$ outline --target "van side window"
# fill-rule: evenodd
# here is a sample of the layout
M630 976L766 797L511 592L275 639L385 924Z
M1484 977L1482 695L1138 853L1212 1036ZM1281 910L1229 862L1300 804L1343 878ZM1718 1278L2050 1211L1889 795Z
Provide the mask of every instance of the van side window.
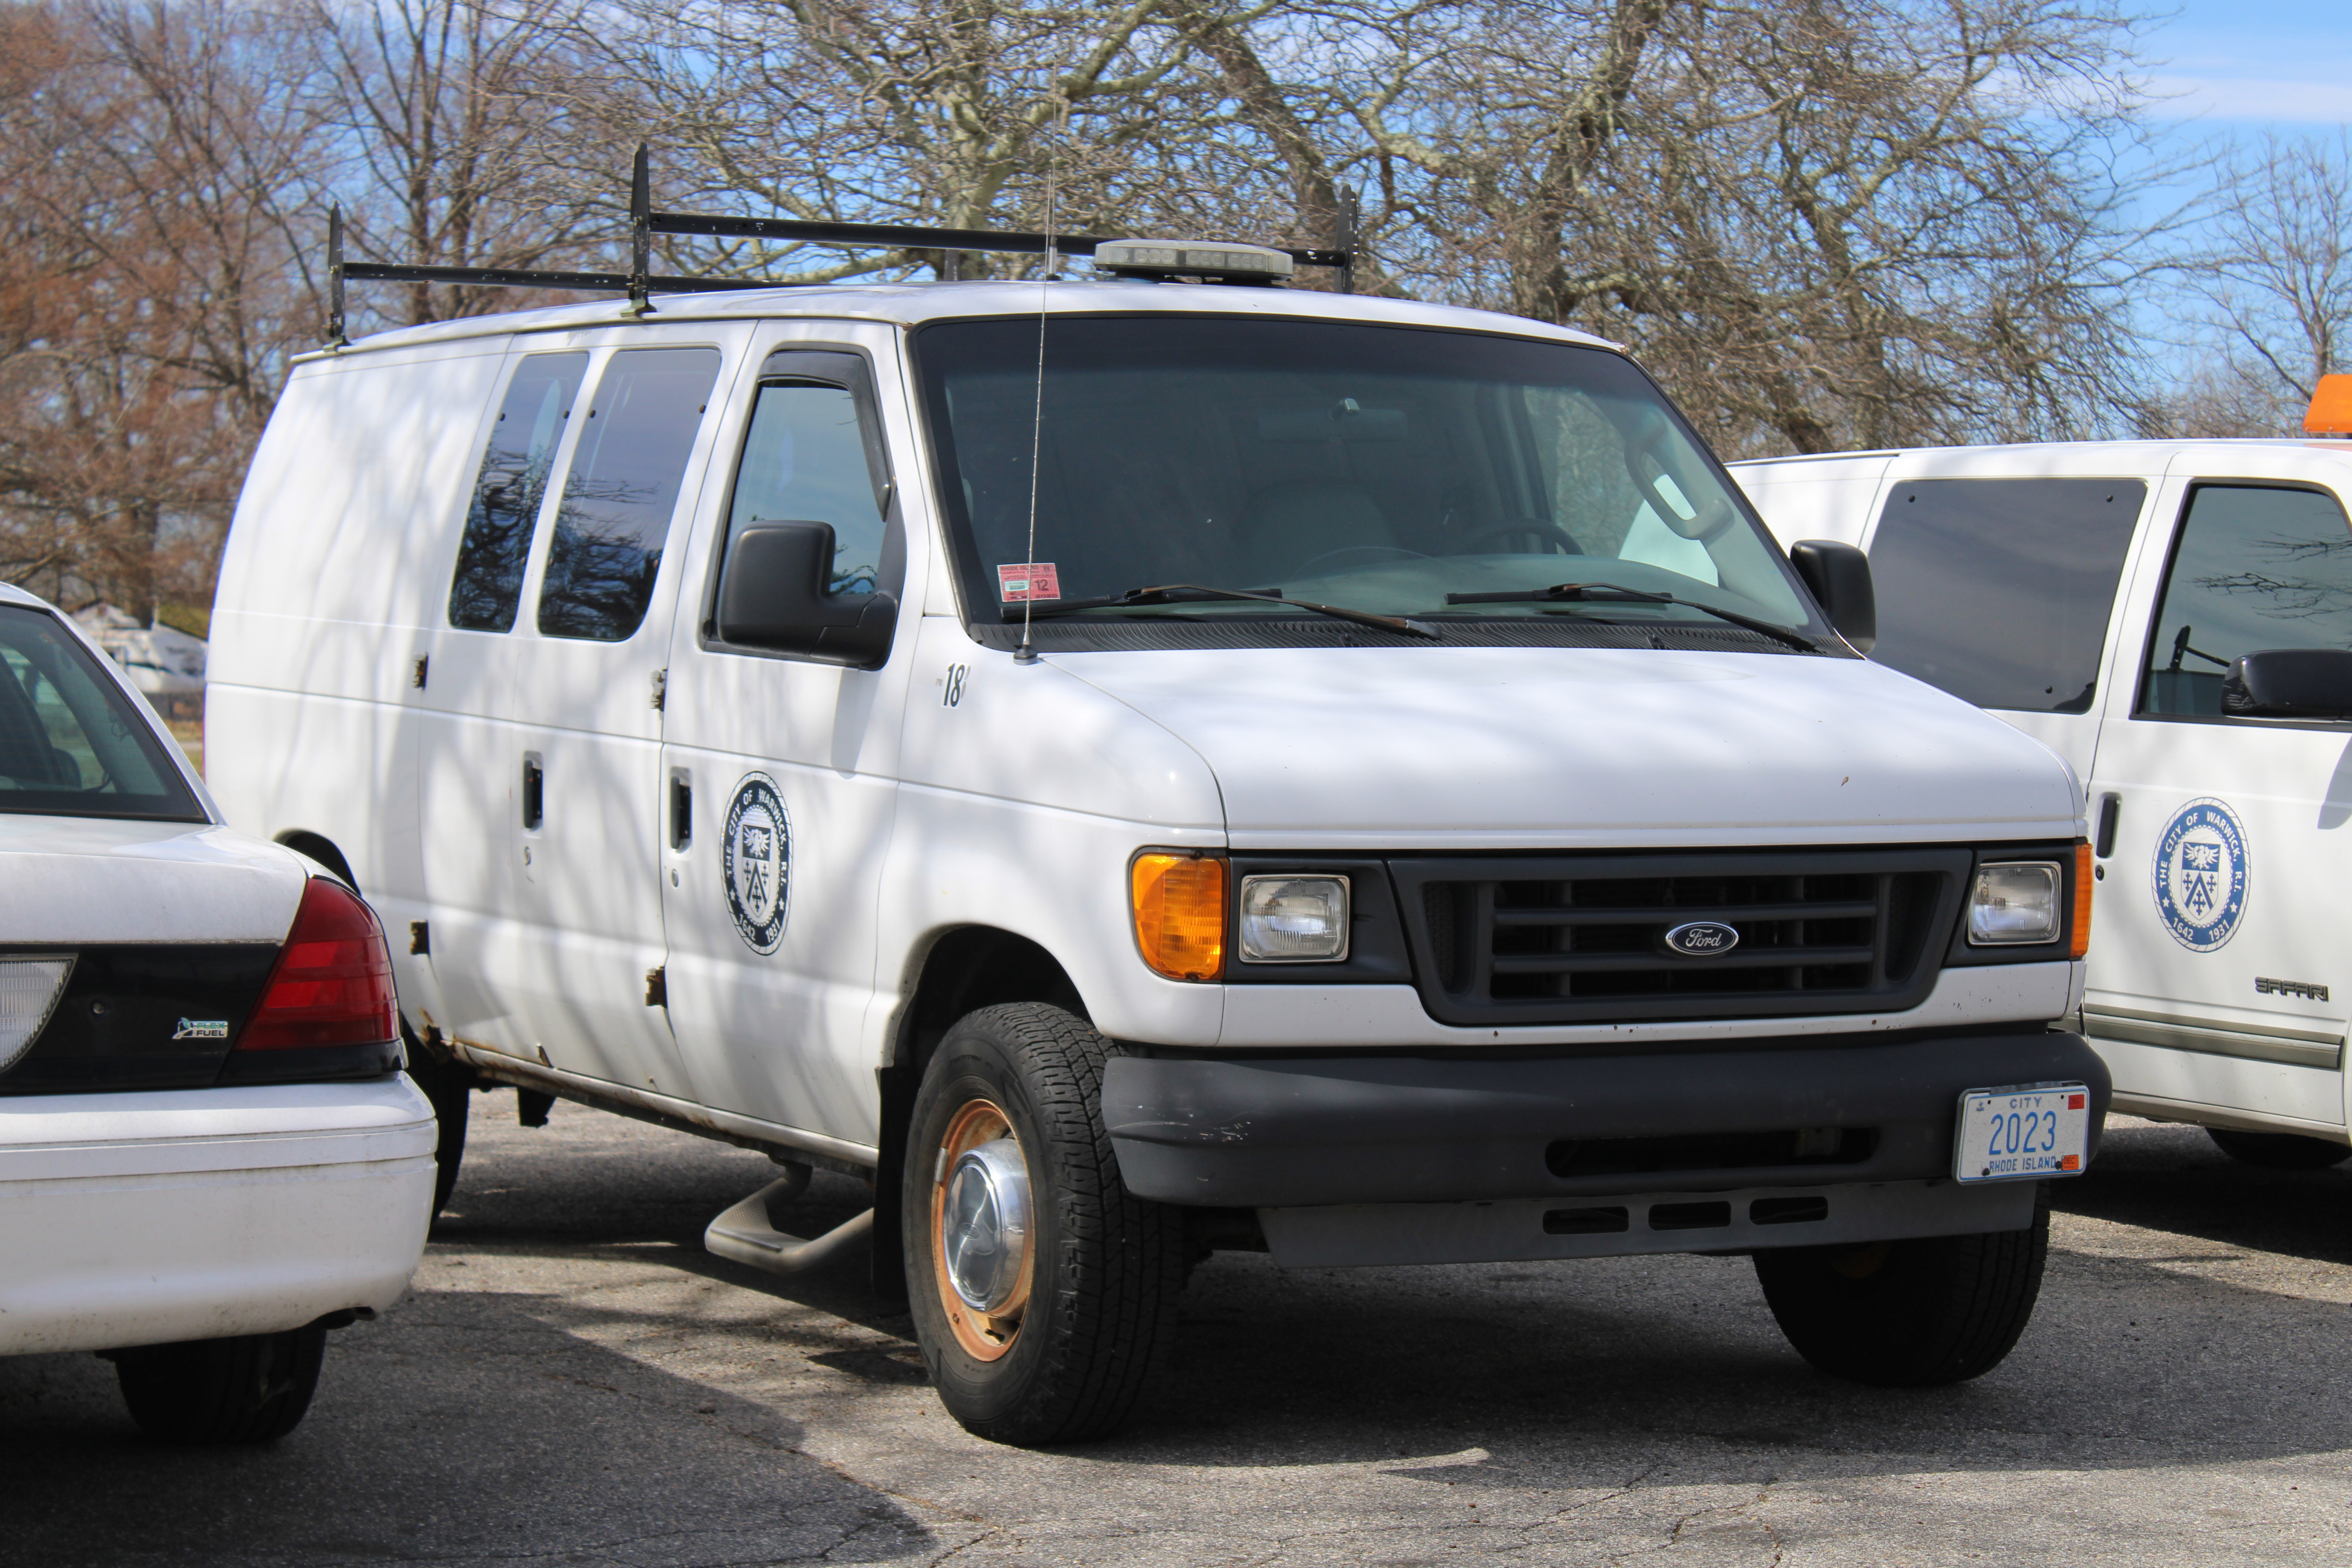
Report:
M2139 711L2150 714L2221 715L2221 686L2229 666L2247 652L2281 648L2352 648L2352 532L2341 506L2327 494L2309 490L2247 486L2205 485L2191 491L2149 642Z
M1872 658L1979 707L2017 711L2082 713L2090 710L2117 585L2147 489L2140 480L2116 479L2032 479L1899 481L1888 496L1869 550L1880 622Z
M844 386L773 381L760 386L750 424L729 516L729 535L745 524L759 521L825 522L835 529L835 553L827 586L828 593L870 594L877 590L886 526L854 395Z
M624 641L636 631L648 607L677 496L722 358L715 348L625 350L614 355L601 377L565 482L539 600L538 628L544 636Z
M508 633L514 623L531 539L554 456L590 357L584 352L526 356L518 363L487 444L473 493L448 600L449 625L463 629Z

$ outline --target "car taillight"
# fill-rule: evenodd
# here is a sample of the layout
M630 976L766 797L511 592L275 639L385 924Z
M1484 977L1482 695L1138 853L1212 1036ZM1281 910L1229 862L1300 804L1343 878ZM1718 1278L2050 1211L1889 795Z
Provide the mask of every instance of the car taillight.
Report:
M235 1044L237 1050L262 1050L377 1043L395 1038L399 1032L393 973L381 928L373 911L353 893L329 879L315 876L308 880L293 924L258 1004Z

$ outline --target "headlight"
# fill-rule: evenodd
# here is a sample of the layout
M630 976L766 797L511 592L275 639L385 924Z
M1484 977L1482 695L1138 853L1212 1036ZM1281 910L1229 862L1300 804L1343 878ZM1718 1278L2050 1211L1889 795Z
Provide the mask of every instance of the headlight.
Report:
M1248 876L1242 879L1239 931L1240 955L1247 962L1327 962L1342 960L1347 956L1349 917L1349 880L1344 876Z
M2053 943L2062 935L2061 869L2054 862L2034 862L1986 864L1978 868L1968 913L1968 942L1973 945Z

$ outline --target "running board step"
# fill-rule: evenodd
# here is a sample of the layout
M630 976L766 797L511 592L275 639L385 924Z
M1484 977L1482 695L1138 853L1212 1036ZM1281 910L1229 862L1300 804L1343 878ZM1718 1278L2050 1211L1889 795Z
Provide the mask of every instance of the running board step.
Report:
M703 1242L711 1254L782 1276L807 1272L856 1247L870 1237L874 1221L874 1210L866 1209L822 1236L806 1240L774 1230L769 1216L770 1201L789 1201L805 1188L811 1176L808 1166L788 1167L788 1173L721 1213L707 1226Z

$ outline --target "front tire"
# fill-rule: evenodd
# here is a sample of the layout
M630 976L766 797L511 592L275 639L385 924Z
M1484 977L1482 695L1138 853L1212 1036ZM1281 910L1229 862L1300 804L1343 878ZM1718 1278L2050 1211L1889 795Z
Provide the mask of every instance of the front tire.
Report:
M2233 1160L2262 1169L2279 1171L2316 1171L2335 1167L2352 1156L2352 1146L2318 1138L2291 1134L2252 1132L2210 1127L2206 1130L2215 1144Z
M902 1192L908 1295L919 1339L944 1405L965 1428L989 1440L1024 1447L1102 1437L1125 1422L1169 1343L1187 1259L1181 1211L1134 1198L1125 1190L1099 1109L1106 1039L1072 1013L1037 1003L981 1009L950 1028L928 1066L913 1108Z
M2033 1224L2025 1230L1866 1244L1758 1251L1753 1260L1768 1303L1790 1345L1823 1372L1871 1385L1895 1387L1948 1384L1975 1378L1996 1367L2012 1349L2032 1314L2046 1259L2049 1214L2046 1189L2037 1196Z
M112 1353L121 1389L132 1418L152 1439L173 1444L249 1444L274 1441L293 1430L308 1410L320 1375L327 1329L315 1324L284 1332L127 1349Z

